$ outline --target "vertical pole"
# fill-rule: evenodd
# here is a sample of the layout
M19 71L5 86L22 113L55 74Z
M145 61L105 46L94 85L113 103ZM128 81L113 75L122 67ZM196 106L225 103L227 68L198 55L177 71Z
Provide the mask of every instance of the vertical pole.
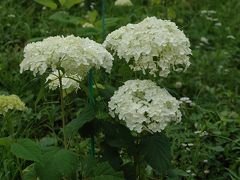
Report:
M94 94L93 83L94 85L93 76L93 71L94 70L90 69L88 75L88 84L89 98L88 100L90 105L91 105L93 108L95 103L94 98ZM95 135L91 134L90 147L90 155L94 157L95 155L95 141L94 136Z
M102 41L104 41L106 34L106 27L105 12L105 0L100 1L102 2L101 5L101 9L102 23Z

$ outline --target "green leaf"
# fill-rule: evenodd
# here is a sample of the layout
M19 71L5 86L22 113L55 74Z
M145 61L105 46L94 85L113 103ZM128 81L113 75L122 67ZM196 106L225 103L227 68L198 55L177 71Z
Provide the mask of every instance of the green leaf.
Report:
M40 177L41 180L49 180L49 179L53 180L57 180L62 179L63 176L69 176L77 170L78 164L78 156L74 153L68 150L64 149L55 149L45 153L43 156L42 163L36 163L35 168L37 176Z
M123 173L121 172L117 172L108 164L110 163L104 162L102 163L97 164L97 165L94 169L93 174L94 172L94 176L91 178L94 180L121 180L125 179L123 177Z
M95 9L94 11L88 11L87 15L87 19L88 19L90 23L94 23L95 22L97 17L98 17L98 13Z
M127 149L132 151L132 150L134 146L134 138L132 135L130 130L126 127L124 125L111 123L109 122L103 122L104 133L106 137L106 140L107 144L113 147L122 148L127 148Z
M117 172L112 168L108 162L97 163L96 159L90 156L86 158L84 158L81 162L81 171L83 175L83 179L100 180L120 180L124 179L123 177L123 173L121 172Z
M92 107L88 106L86 107L85 107L78 117L70 122L70 124L69 122L65 128L65 131L66 135L68 138L74 135L82 126L88 122L92 121L95 117L95 113Z
M39 145L33 141L29 139L19 139L17 142L11 145L11 152L16 156L25 160L30 160L38 162L42 161L41 160L41 150Z
M173 174L179 176L186 177L190 176L188 173L183 170L179 169L173 169L172 172Z
M59 2L61 5L62 7L66 1L67 0L59 0Z
M116 169L120 169L123 162L121 158L119 153L119 149L114 147L112 147L105 143L102 143L101 149L103 149L102 156L102 160L104 161L108 161L113 168Z
M80 3L84 1L82 0L59 0L62 6L68 9L75 5Z
M157 171L161 173L165 173L169 168L171 156L170 149L170 144L167 137L161 133L157 133L155 134L143 137L141 140L140 145L140 153L144 158L147 163L153 168L157 170Z
M210 149L217 152L223 152L224 150L225 149L221 146L216 146L212 147L207 147Z
M167 9L167 12L168 18L173 19L177 18L176 17L176 13L174 9L170 7Z
M10 145L12 142L12 138L10 137L1 137L0 140L0 147L2 145L3 146Z
M36 2L44 6L48 7L52 9L56 9L57 8L57 4L52 0L33 0Z
M44 147L56 145L57 143L57 139L53 137L43 137L39 142L40 146Z
M64 11L60 11L58 12L57 12L50 16L49 19L51 20L65 24L71 24L78 25L83 23L84 21L84 19L80 17L69 15L69 13Z

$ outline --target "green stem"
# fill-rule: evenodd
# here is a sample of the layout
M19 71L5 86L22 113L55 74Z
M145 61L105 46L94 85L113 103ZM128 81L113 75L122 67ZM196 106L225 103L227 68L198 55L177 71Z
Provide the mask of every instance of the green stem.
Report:
M63 95L63 89L62 80L62 76L60 72L60 70L58 70L59 88L60 92L60 96L61 110L62 126L63 135L64 141L64 147L67 148L67 140L65 132L65 123L66 125L65 116L65 105Z
M138 180L140 180L140 171L141 173L140 166L140 161L139 146L139 140L137 136L137 142L136 140L137 149L136 147L137 151L136 154L134 156L134 163L136 178Z
M7 128L9 135L12 139L13 141L14 137L14 129L11 119L7 113L4 118L7 123Z

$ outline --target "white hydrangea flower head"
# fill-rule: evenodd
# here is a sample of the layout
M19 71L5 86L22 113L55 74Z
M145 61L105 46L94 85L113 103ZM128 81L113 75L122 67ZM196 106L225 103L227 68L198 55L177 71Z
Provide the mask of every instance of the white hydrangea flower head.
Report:
M66 37L60 36L50 37L38 42L34 42L27 45L24 49L24 59L20 65L20 72L27 70L33 71L34 76L39 73L41 75L50 69L50 73L55 71L58 68L63 68L66 75L68 76L77 75L83 79L86 75L88 71L92 66L98 69L102 67L106 69L106 72L110 72L112 65L113 57L103 46L88 38L82 38L71 35Z
M24 111L27 109L25 105L18 96L14 95L10 95L8 96L4 95L0 95L0 115L5 115L9 110L13 110Z
M111 98L108 104L111 117L115 117L116 114L119 119L125 121L127 127L131 130L138 131L136 132L140 133L145 130L149 130L152 132L161 132L170 122L174 121L178 122L181 121L180 102L175 98L168 93L165 89L158 86L153 82L149 80L130 80L125 82L123 86L118 89Z
M80 76L75 75L67 76L62 74L64 73L60 73L62 84L62 89L76 89L76 90L80 88L79 83L82 79ZM49 82L48 85L49 89L54 90L58 88L59 86L60 88L59 75L58 71L55 71L46 78L46 82L50 81Z
M144 75L146 71L155 76L157 75L165 77L169 74L171 69L178 71L184 70L189 67L190 63L189 59L189 55L191 54L190 44L189 40L181 30L179 30L175 23L168 20L162 20L155 17L148 17L137 24L129 24L118 29L109 34L103 44L107 49L111 49L113 52L117 54L120 59L125 59L127 63L129 63L131 68L135 71L143 71Z
M116 0L114 4L116 6L132 6L133 5L131 1L132 0Z

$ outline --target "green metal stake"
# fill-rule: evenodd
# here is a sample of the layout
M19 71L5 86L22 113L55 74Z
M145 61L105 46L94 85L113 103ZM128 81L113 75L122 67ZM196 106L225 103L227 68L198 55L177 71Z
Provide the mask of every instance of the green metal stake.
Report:
M105 0L102 0L101 7L102 22L102 41L104 41L106 33L106 26L105 13L105 9L106 3L105 5Z
M93 86L94 84L93 75L93 71L91 68L88 74L88 83L89 99L89 104L93 107L95 103L94 98L94 90ZM102 41L104 41L106 32L106 28L105 15L105 0L102 0L101 7L102 23ZM90 153L94 158L95 154L95 142L94 135L91 135L90 146Z
M93 108L95 103L94 98L94 94L93 83L94 85L93 76L93 71L91 68L88 74L88 84L89 98L88 100L90 105L91 105ZM90 146L90 153L94 158L95 154L95 142L94 135L91 135Z

